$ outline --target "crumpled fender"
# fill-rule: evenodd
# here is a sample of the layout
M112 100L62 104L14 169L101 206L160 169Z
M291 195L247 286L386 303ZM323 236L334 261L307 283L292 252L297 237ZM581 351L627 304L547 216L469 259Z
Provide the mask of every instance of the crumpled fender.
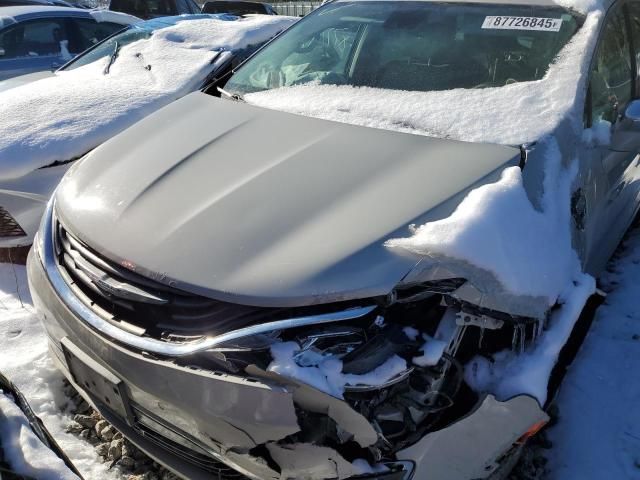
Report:
M363 447L373 445L377 440L378 436L375 430L366 418L354 410L344 401L327 394L294 379L286 377L274 372L267 372L254 365L250 365L245 369L248 375L273 381L288 387L292 390L293 401L302 408L311 412L325 414L331 418L345 431L353 435L353 440Z
M429 472L429 478L435 480L457 480L486 479L500 466L496 461L503 453L507 451L535 425L548 422L549 418L534 398L526 395L520 395L503 402L497 401L493 395L487 395L471 413L442 430L429 433L415 444L397 453L398 459L415 461L418 471Z

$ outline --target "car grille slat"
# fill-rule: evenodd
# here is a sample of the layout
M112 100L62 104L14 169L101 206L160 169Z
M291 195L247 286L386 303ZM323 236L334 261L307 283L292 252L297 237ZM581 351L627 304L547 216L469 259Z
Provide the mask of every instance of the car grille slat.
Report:
M0 206L0 237L19 237L26 236L27 234L13 217L9 213L6 209Z

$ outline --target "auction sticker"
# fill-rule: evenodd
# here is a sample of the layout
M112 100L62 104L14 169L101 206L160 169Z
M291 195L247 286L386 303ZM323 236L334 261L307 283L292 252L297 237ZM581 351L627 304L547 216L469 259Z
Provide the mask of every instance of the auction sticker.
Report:
M486 29L501 29L524 30L550 31L557 32L561 29L562 22L562 18L529 17L513 16L486 16L481 28Z

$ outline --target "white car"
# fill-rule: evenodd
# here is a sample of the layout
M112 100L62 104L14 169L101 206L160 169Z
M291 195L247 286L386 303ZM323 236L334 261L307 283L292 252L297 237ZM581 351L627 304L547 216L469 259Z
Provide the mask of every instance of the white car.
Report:
M15 78L9 88L0 86L0 228L0 248L30 245L47 201L62 176L75 160L152 112L226 74L258 48L296 21L294 17L258 15L243 18L229 15L192 15L161 18L139 23L105 40L60 69L51 77L17 86L22 80Z

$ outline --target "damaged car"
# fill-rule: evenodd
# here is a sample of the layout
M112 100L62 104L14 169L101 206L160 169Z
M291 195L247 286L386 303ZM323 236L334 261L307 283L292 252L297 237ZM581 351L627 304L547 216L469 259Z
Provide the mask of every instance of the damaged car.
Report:
M0 248L31 245L46 203L65 172L78 158L150 113L226 74L261 46L297 20L292 17L254 16L246 19L230 15L200 15L165 17L135 24L101 42L74 59L55 72L35 81L29 76L15 78L10 85L0 85Z
M640 120L637 59L640 48L640 3L621 1L600 5L542 0L465 2L334 0L301 20L227 76L165 107L100 146L72 166L49 203L28 261L29 287L50 339L51 355L74 386L112 424L149 455L184 478L444 480L501 479L508 474L526 442L548 422L547 408L556 393L578 330L585 330L583 310L596 292L595 279L638 211Z

